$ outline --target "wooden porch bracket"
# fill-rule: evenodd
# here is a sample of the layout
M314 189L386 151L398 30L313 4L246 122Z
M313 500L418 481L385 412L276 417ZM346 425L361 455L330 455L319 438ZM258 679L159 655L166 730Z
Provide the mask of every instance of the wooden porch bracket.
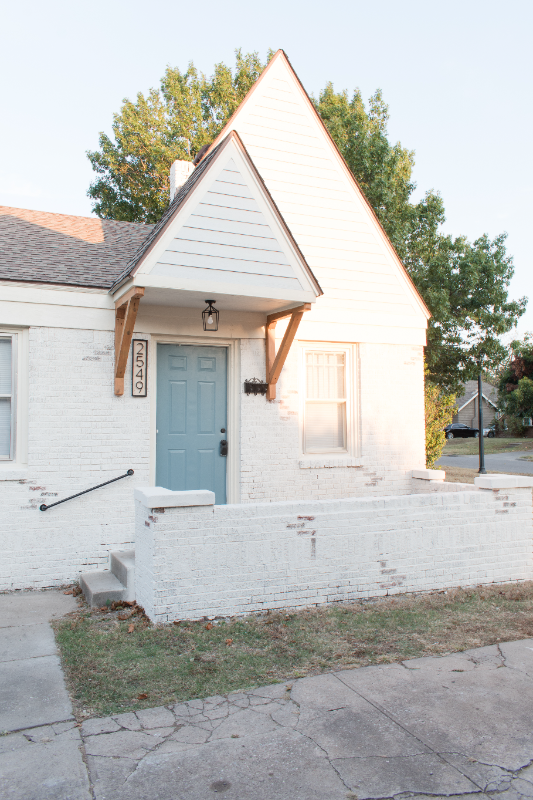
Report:
M144 287L133 287L115 302L115 361L114 394L121 397L124 393L124 377L140 299L144 296L145 291Z
M266 341L266 381L268 385L266 396L267 400L274 400L276 396L276 384L286 360L304 313L311 309L311 303L306 303L297 307L273 314L267 316L267 322L265 331ZM275 328L278 320L291 317L277 354L275 350Z

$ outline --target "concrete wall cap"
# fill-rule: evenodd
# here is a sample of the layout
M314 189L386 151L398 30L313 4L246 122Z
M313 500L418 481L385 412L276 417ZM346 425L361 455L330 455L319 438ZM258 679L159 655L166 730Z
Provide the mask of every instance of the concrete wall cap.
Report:
M192 506L215 505L215 495L213 491L206 490L173 491L160 487L139 487L134 490L134 497L147 507L152 508L187 507Z
M422 469L412 470L412 478L422 479L423 480L433 480L444 481L446 472L444 470Z
M533 488L533 476L507 475L484 475L475 478L474 483L478 488L485 489L498 489L521 488Z

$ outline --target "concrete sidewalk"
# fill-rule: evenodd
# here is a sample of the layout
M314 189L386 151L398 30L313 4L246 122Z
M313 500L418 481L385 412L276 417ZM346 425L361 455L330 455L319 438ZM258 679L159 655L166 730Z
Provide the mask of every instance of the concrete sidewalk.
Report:
M2 644L0 725L16 732L0 738L0 797L4 800L186 800L209 800L222 794L226 800L362 800L366 798L474 796L513 800L533 797L533 640L506 643L439 658L425 658L389 665L341 671L249 691L86 721L82 727L82 742L70 715L70 709L53 643L44 619L74 607L71 599L57 593L0 596L0 611Z
M0 753L0 797L4 800L90 800L91 796L86 768L82 758L82 743L65 686L50 620L61 616L77 607L73 598L57 591L19 593L0 595L0 734Z

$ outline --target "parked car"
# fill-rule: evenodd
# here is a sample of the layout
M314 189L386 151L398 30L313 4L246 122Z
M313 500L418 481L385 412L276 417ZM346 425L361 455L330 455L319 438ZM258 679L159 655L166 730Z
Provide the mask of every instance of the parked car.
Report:
M486 429L485 427L483 430L483 435L484 437L493 438L495 437L495 429L494 425Z
M461 423L453 423L453 424L446 426L444 430L445 431L446 439L463 438L471 437L478 438L479 436L479 428L473 428Z

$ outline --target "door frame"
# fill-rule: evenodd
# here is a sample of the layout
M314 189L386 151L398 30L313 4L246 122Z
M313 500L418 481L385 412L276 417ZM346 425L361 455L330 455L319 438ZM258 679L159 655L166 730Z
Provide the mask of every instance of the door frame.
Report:
M157 382L157 344L164 344L225 347L227 351L227 397L228 453L226 467L226 504L240 504L240 429L239 425L240 393L240 353L239 340L213 337L196 337L165 335L151 335L149 345L149 361L153 366L148 375L148 386L149 396L153 399L150 403L150 453L149 476L150 485L155 487L156 461Z

